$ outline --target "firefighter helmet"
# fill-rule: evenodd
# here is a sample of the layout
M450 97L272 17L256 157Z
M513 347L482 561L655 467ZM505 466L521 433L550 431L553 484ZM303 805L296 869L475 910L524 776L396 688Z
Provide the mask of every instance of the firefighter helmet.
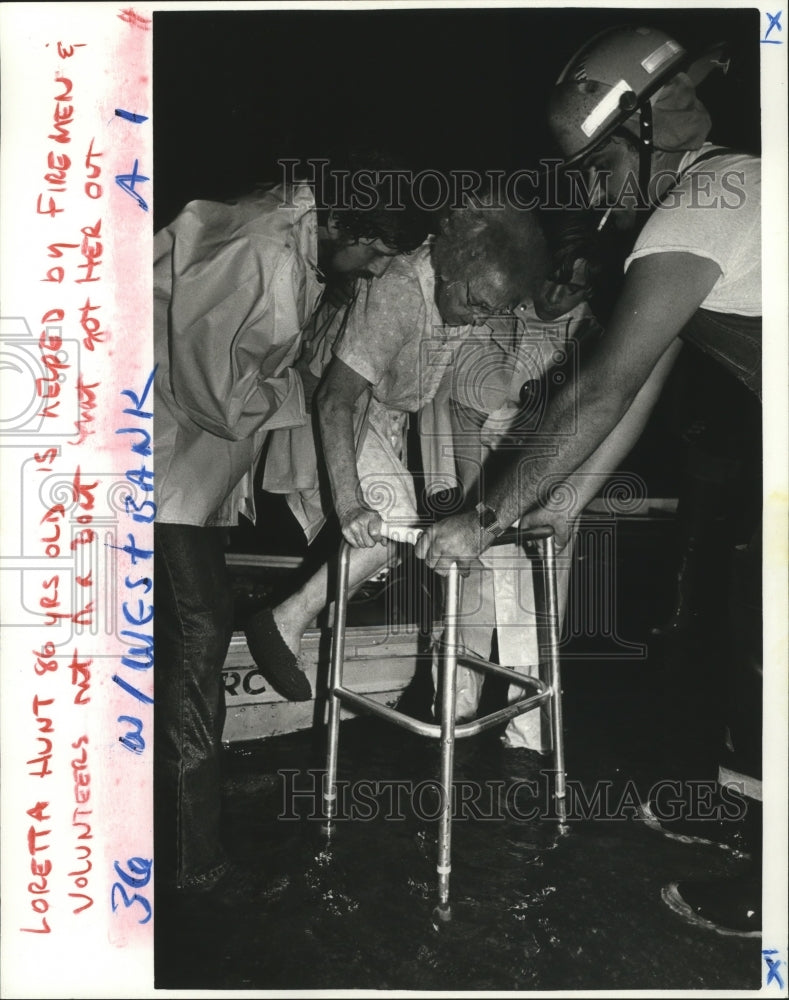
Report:
M687 60L686 50L662 30L641 26L626 26L606 30L593 38L575 54L560 75L549 102L549 124L568 165L576 162L605 139L636 112L668 79L683 68Z

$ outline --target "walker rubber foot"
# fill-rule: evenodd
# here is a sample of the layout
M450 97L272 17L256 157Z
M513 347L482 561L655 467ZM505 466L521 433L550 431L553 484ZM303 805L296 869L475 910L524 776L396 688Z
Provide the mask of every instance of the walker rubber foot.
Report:
M439 903L434 909L432 914L434 926L438 927L438 925L448 923L451 919L451 907L449 903Z

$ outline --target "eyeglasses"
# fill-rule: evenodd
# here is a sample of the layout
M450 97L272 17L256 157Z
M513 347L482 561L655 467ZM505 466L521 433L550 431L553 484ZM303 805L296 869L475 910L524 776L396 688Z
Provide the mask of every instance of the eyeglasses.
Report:
M483 299L478 299L473 295L469 281L456 280L452 281L442 278L445 281L447 289L458 285L462 286L466 306L478 313L484 314L491 317L511 315L513 306L492 306Z

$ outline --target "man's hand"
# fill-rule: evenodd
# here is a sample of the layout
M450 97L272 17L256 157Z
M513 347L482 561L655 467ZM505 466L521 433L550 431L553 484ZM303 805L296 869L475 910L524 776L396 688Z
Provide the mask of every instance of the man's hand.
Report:
M415 550L417 556L425 560L428 566L442 576L447 576L451 562L457 562L460 570L466 572L485 548L494 540L493 536L481 530L479 525L476 510L450 517L426 529L417 543Z
M344 512L338 514L341 530L346 541L355 548L370 547L385 541L382 536L382 519L377 512L360 505L355 505Z

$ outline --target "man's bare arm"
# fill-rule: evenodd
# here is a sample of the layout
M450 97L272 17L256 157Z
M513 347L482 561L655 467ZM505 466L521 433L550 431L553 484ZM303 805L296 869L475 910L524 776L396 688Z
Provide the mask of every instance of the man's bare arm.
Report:
M638 441L681 349L681 341L675 339L669 346L648 377L623 417L601 444L577 470L564 480L572 489L573 500L570 507L559 512L541 507L536 508L521 519L522 527L535 527L549 524L554 528L559 548L563 548L569 536L570 522L578 517L599 491L604 478L613 474Z

